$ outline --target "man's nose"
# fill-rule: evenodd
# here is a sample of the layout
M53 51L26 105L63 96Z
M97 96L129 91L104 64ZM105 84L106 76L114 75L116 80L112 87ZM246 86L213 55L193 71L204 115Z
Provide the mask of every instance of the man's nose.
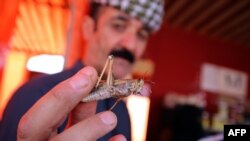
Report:
M126 34L122 40L122 42L121 42L124 47L128 50L134 53L135 55L136 53L136 48L138 44L137 38L135 34L133 33L128 33L130 34Z

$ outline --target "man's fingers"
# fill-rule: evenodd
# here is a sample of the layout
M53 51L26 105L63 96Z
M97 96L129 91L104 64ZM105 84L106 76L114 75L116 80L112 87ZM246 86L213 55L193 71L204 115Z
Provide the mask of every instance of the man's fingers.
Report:
M97 102L96 101L94 102L83 103L81 101L74 109L71 113L70 120L70 124L75 124L95 114L96 112Z
M127 140L124 135L120 134L116 135L109 139L109 141L127 141Z
M88 94L94 86L96 82L97 78L97 73L94 68L90 67L85 67L84 69L80 70L77 74L70 78L64 81L55 87L51 90L44 96L24 115L19 123L18 132L18 137L21 139L28 139L25 137L29 137L28 141L29 140L41 140L45 137L49 137L51 132L59 126L61 120L80 102L82 98Z
M53 141L68 140L79 141L83 141L81 140L90 141L96 140L99 138L103 136L109 132L114 129L117 123L117 119L115 115L115 114L110 111L106 111L90 117L80 122L69 128L62 133L56 136L51 140Z

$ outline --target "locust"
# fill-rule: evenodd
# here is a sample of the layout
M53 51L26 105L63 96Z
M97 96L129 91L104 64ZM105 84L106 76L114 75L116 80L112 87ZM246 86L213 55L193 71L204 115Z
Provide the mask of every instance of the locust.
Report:
M114 80L112 73L113 57L113 55L110 55L106 61L106 62L102 71L100 75L95 86L90 93L90 94L82 99L82 102L88 102L101 100L113 97L117 99L113 106L109 109L111 110L116 106L121 99L128 96L133 94L138 95L140 95L141 90L143 89L144 81L143 79L122 79ZM106 81L102 79L106 69L108 69Z

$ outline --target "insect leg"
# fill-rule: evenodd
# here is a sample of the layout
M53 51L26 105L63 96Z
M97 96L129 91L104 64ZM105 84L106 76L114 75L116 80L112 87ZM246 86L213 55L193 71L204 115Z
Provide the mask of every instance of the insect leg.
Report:
M118 98L116 101L109 110L111 111L122 99L123 98Z
M107 84L108 86L112 86L114 82L112 81L114 81L113 78L112 70L113 62L113 56L111 56L113 55L109 56L109 65L107 79Z
M103 74L104 74L106 69L109 64L110 67L110 63L112 59L113 61L113 56L111 55L109 56L108 57L106 61L103 69L100 75L100 77L99 77L95 87L97 88L98 87L101 80L102 80Z
M109 66L108 70L107 83L108 86L113 86L114 82L112 71L113 60L113 56L109 56ZM122 101L122 98L118 98L116 101L109 110L111 111L119 102L121 99Z

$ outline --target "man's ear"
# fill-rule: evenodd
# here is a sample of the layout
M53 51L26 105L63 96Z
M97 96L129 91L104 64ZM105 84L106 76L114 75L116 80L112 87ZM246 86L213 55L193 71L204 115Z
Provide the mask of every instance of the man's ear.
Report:
M88 16L84 16L83 20L82 29L83 32L83 36L85 40L90 40L88 39L92 38L94 31L95 24L94 20L90 17Z

